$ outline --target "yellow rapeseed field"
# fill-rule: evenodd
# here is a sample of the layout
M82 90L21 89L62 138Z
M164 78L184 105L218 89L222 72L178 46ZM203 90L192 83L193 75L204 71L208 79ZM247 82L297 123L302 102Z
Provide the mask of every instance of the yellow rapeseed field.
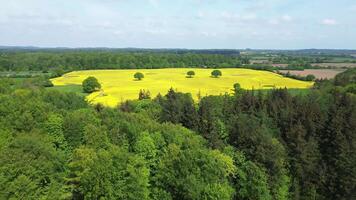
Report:
M313 82L300 81L284 77L275 73L264 71L236 68L220 69L223 75L219 78L212 78L210 69L167 68L169 69L146 69L124 70L97 70L75 71L51 80L55 86L81 84L83 80L89 76L93 76L98 79L102 86L102 90L91 94L86 98L93 103L101 103L107 106L115 106L119 103L129 99L137 99L140 88L141 89L149 90L153 98L160 92L163 96L171 87L180 92L187 92L191 93L194 99L198 99L198 93L202 96L209 95L218 95L232 92L233 84L238 83L245 89L256 89L283 88L307 88L312 86ZM133 76L136 72L142 72L145 77L140 81L135 80ZM186 73L192 69L196 75L192 78L186 78Z

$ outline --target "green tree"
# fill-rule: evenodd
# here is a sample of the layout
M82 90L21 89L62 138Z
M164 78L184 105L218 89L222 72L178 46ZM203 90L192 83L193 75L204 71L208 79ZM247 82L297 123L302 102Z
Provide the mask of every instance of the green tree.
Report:
M114 148L107 150L102 149L97 151L93 149L84 147L80 147L74 151L73 157L69 165L70 169L70 174L68 180L72 187L73 199L113 199L144 200L148 199L149 193L149 171L146 167L143 158L130 154L124 149Z
M95 77L89 76L91 77L86 78L83 82L82 84L83 90L83 91L87 93L91 93L100 89L101 87L101 85Z
M244 114L240 114L230 120L234 122L230 126L230 140L234 146L240 150L252 161L265 167L269 176L268 178L269 182L268 183L271 189L271 194L274 199L288 199L289 184L289 179L286 167L286 160L287 156L284 147L277 139L272 137L276 133L273 133L273 129L269 128L266 123L261 123L266 119Z
M212 77L217 78L221 76L222 76L222 72L219 70L213 70L211 73Z
M230 185L228 179L235 171L232 158L216 150L215 151L211 151L204 149L196 143L199 142L194 138L189 138L190 141L185 144L181 147L175 144L170 144L160 161L156 176L157 184L161 189L170 193L173 199L227 199L225 200L231 199L234 191Z
M272 198L268 182L268 176L265 170L254 163L254 162L246 160L246 159L243 153L235 150L231 147L226 147L224 150L227 154L234 158L234 162L237 169L234 176L233 182L236 188L235 199L244 200L271 200Z
M199 116L198 122L198 129L202 136L207 139L211 147L220 149L226 145L229 138L229 131L223 119L224 112L225 113L223 107L225 99L215 96L210 96L208 97L204 97L199 103L199 108L198 112Z
M241 94L242 90L241 85L239 83L235 83L233 86L233 91L235 96L236 96L240 94Z
M171 88L165 96L165 97L159 100L159 102L162 107L161 117L161 121L167 122L168 121L174 123L180 123L184 125L186 127L194 130L197 126L197 114L196 110L194 106L194 102L192 98L190 93L184 93L176 92Z
M355 175L356 171L356 149L355 151L356 141L355 133L356 127L356 100L355 96L345 93L341 93L337 90L332 92L333 97L332 102L328 111L328 118L326 122L325 130L321 136L321 142L320 147L323 158L323 162L327 165L326 181L325 196L330 197L330 199L352 199L355 195L356 179Z
M316 77L312 74L310 74L306 76L305 80L307 81L311 81L315 80Z
M193 78L191 77L195 76L195 72L193 71L188 71L187 73L187 77L189 78Z
M68 112L64 119L63 125L64 133L65 138L68 143L73 149L83 144L85 132L88 125L99 126L100 122L100 121L97 117L96 113L92 110L88 109L80 109L72 112Z
M45 123L45 128L46 132L50 135L56 148L63 150L68 150L68 145L64 136L63 131L63 117L59 115L53 114L51 114L48 118L48 119Z
M3 127L0 131L0 151L8 145L9 145L11 140L13 139L13 135L12 135L11 131L8 130L4 128ZM0 126L4 127L5 126L1 125Z
M134 152L141 156L147 161L148 165L149 166L153 166L156 161L157 151L154 140L151 138L148 132L144 132L140 134L133 146Z
M95 149L107 149L109 146L109 140L107 136L106 129L105 127L92 124L88 124L84 129L83 141L85 145Z
M145 91L147 90L141 89L140 88L139 95L139 100L150 99L151 99L151 94L149 90Z
M64 154L63 154L55 149L47 136L43 134L33 133L28 133L15 137L11 143L0 151L0 199L27 199L31 200L42 199L62 199L68 197L68 192L66 191L63 178L65 174L65 163Z
M144 78L144 74L140 72L136 72L134 75L134 78L138 80L140 80Z

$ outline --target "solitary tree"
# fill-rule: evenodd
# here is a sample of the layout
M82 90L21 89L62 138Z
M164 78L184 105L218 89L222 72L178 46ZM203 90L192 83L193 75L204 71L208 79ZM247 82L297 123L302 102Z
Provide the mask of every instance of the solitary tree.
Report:
M142 80L140 79L144 78L144 74L140 72L136 72L134 75L134 78L138 80Z
M241 94L242 89L240 84L239 83L235 83L233 86L234 89L233 90L235 95L237 95Z
M188 71L187 73L187 77L190 78L192 78L195 74L195 72L193 71Z
M219 70L213 70L211 73L212 77L217 78L220 76L222 76L222 72Z
M83 91L87 93L91 93L100 89L101 87L101 85L95 77L89 76L91 77L86 78L83 82L82 84L83 88Z

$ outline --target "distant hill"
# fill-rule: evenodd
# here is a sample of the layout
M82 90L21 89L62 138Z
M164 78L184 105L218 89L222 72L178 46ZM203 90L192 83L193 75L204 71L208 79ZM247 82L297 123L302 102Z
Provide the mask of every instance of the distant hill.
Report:
M249 53L268 54L279 54L298 55L351 55L356 54L356 50L348 49L307 49L287 50L280 50L260 49L246 49L244 50L239 50L242 52Z
M146 52L151 53L168 53L185 54L189 53L202 54L209 54L232 55L240 55L240 51L235 49L158 49L136 48L109 48L103 47L89 48L70 48L64 47L46 48L42 47L24 46L0 46L0 52L44 52L42 51L49 52L62 52L66 51L70 52L77 51L88 51L93 52L97 51L104 52L102 51L109 52L121 52L138 53L142 53Z

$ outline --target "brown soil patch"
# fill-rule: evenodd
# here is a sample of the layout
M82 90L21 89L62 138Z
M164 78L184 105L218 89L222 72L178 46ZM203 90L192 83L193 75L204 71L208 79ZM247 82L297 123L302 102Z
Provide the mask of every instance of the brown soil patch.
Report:
M314 75L317 79L325 79L325 78L329 79L333 78L338 74L346 70L343 69L307 69L303 71L292 70L278 70L283 73L287 73L289 71L289 73L295 75L306 76L310 74Z

